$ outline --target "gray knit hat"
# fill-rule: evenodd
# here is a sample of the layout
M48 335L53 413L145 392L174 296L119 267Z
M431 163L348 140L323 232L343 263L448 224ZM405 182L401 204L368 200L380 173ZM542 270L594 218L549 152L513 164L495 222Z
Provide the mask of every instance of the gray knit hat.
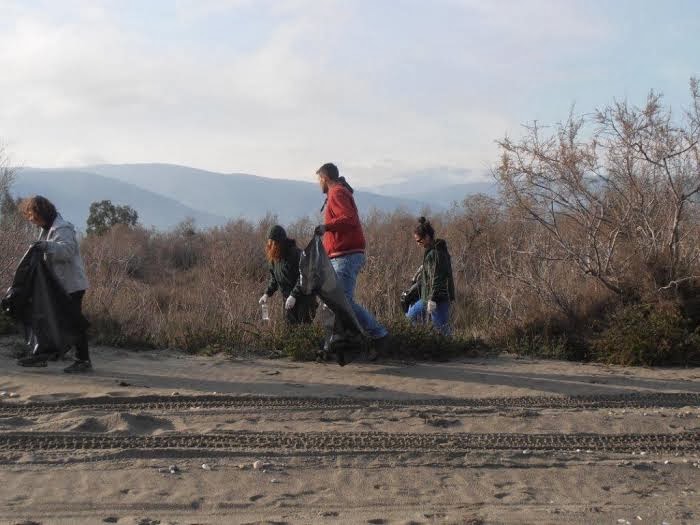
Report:
M279 242L286 240L287 236L286 232L282 226L278 225L275 225L270 228L268 235L268 239L273 240Z

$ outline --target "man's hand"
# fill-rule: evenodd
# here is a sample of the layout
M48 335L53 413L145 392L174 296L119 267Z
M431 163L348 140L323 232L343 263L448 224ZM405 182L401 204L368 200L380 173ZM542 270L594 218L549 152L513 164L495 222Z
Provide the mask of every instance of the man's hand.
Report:
M264 294L259 300L259 304L261 305L266 304L267 301L269 297L267 294Z
M437 308L437 304L435 301L429 300L427 303L427 312L428 314L432 314Z
M314 235L321 236L325 235L326 229L325 225L317 225L314 231Z
M296 303L296 299L294 296L290 295L287 299L285 303L285 310L289 310L293 309Z

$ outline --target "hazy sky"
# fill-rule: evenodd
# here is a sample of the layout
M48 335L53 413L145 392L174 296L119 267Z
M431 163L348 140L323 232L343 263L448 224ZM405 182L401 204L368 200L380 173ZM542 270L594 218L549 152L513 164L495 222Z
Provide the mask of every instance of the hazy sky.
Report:
M0 137L16 164L47 167L100 163L167 162L214 170L310 180L319 164L334 160L362 186L394 181L398 174L445 167L453 174L466 170L481 173L498 158L494 140L508 133L517 135L522 123L534 120L552 122L565 118L573 102L581 113L590 111L618 97L641 103L650 88L661 91L676 108L688 101L688 77L700 75L700 1L574 0L117 0L0 1Z

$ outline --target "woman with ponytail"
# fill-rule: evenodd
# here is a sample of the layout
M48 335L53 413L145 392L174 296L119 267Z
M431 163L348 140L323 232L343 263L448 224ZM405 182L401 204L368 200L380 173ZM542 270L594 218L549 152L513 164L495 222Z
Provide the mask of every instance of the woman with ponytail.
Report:
M406 315L413 323L424 322L429 318L435 328L447 336L450 332L448 324L449 318L450 302L455 300L454 285L450 256L445 240L436 238L434 229L428 220L424 217L420 217L418 223L414 229L414 240L424 249L423 264L419 275L420 297L416 302L411 305Z

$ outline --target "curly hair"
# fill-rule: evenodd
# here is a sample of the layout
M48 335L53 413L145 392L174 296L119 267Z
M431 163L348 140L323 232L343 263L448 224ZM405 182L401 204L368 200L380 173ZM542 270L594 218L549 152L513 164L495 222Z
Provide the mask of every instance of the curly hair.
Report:
M36 195L22 200L19 205L19 210L24 217L28 220L35 218L41 219L46 226L52 225L57 215L57 210L54 204L46 198L40 195Z

